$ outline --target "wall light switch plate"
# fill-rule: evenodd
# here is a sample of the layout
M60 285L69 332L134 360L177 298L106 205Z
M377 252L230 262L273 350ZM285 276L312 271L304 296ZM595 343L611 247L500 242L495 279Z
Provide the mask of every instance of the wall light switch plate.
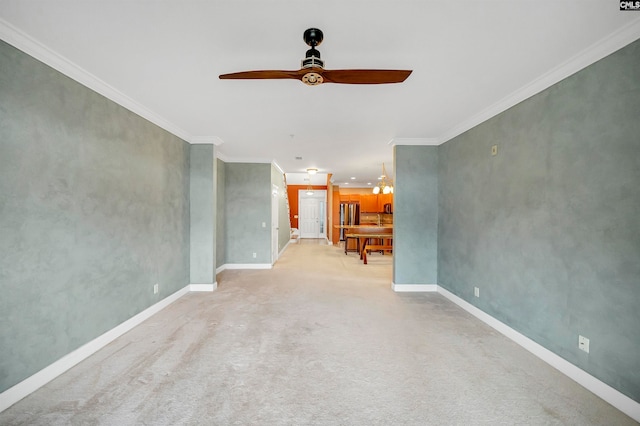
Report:
M497 155L498 150L498 146L497 145L493 145L491 148L491 155L493 156Z
M154 294L158 294L159 290L159 284L157 283L155 284L154 284L153 288Z
M474 296L479 298L479 289L478 287L474 287Z

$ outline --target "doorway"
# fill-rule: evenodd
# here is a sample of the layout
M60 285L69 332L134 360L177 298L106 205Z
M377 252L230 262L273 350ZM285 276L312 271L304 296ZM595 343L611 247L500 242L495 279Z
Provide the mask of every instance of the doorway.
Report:
M307 190L299 190L299 220L300 238L326 238L326 190L314 190L312 194L307 194Z

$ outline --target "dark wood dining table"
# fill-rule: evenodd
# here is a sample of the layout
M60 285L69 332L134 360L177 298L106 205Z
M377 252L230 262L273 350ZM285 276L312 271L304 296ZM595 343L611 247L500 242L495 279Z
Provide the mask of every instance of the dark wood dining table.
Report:
M362 226L355 226L346 230L345 237L358 239L358 252L362 261L364 248L368 241L372 239L388 240L390 243L385 245L390 245L393 238L393 228L389 226L382 227ZM346 246L346 240L345 243L345 254L347 253Z
M367 244L368 240L373 239L377 239L393 241L393 234L387 233L349 233L349 237L357 238L359 241L359 247L360 259L363 259L363 254L365 245ZM391 243L386 245L392 245Z

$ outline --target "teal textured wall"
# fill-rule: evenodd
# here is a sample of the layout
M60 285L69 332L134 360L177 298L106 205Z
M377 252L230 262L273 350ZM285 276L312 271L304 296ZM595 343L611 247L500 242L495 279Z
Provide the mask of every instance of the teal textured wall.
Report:
M224 265L226 260L226 235L225 224L226 220L225 207L226 203L225 190L226 183L225 174L226 163L219 159L216 159L216 243L216 269Z
M271 229L270 225L271 211L271 164L240 163L225 163L225 196L224 204L225 214L225 264L271 264ZM261 227L264 221L266 227ZM256 259L252 254L256 252Z
M398 284L437 284L438 204L438 146L394 146L394 254L393 283Z
M189 148L187 143L6 44L0 41L0 320L0 392L5 390L189 283ZM154 283L159 283L160 293L153 295Z
M215 240L216 222L216 212L215 199L216 191L215 180L216 176L214 168L216 159L214 157L214 144L190 145L190 282L194 284L211 284L215 282L216 238Z
M634 43L439 147L439 284L635 400L640 401L640 194L640 41ZM577 342L579 333L591 339L590 354L579 351ZM498 145L498 153L494 158L490 153L491 145ZM480 298L473 297L473 286L480 287Z
M279 253L289 242L291 233L290 221L287 206L287 195L286 186L284 180L284 176L276 167L272 165L271 170L271 177L272 185L276 185L278 188L278 194L271 194L277 198L278 206L278 219L277 217L279 231L278 232L278 249Z

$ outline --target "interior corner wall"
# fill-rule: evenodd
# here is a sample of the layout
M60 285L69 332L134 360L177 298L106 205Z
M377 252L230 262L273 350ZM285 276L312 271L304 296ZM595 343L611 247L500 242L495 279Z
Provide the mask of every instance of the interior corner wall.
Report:
M216 210L215 206L216 188L215 182L216 178L214 144L190 145L190 284L212 284L216 282L215 272L216 246Z
M0 314L3 325L0 335L0 392L4 391L187 285L189 280L189 144L0 40L0 291ZM154 283L159 283L159 295L153 292Z
M226 181L225 177L226 163L220 159L216 159L216 225L216 269L224 265L226 261L226 248L225 244L226 238L226 232L225 225L226 221L225 206L226 202L225 191Z
M276 194L271 195L277 199L278 207L278 216L276 219L278 226L278 252L282 251L287 244L289 243L291 235L291 228L287 204L287 190L284 178L284 174L273 165L271 167L271 183L279 188Z
M229 163L225 164L225 177L224 201L225 217L225 264L271 264L271 229L270 225L271 211L271 164L265 163ZM256 253L255 259L252 253Z
M446 143L439 147L439 214L438 263L439 285L460 297L640 403L640 187L640 40L626 47ZM578 334L590 338L590 354L578 349ZM473 287L480 287L480 298L473 297ZM497 155L491 156L492 145L497 145Z
M437 284L438 188L438 150L436 146L394 146L394 234L393 279L394 284L423 284L432 285Z

